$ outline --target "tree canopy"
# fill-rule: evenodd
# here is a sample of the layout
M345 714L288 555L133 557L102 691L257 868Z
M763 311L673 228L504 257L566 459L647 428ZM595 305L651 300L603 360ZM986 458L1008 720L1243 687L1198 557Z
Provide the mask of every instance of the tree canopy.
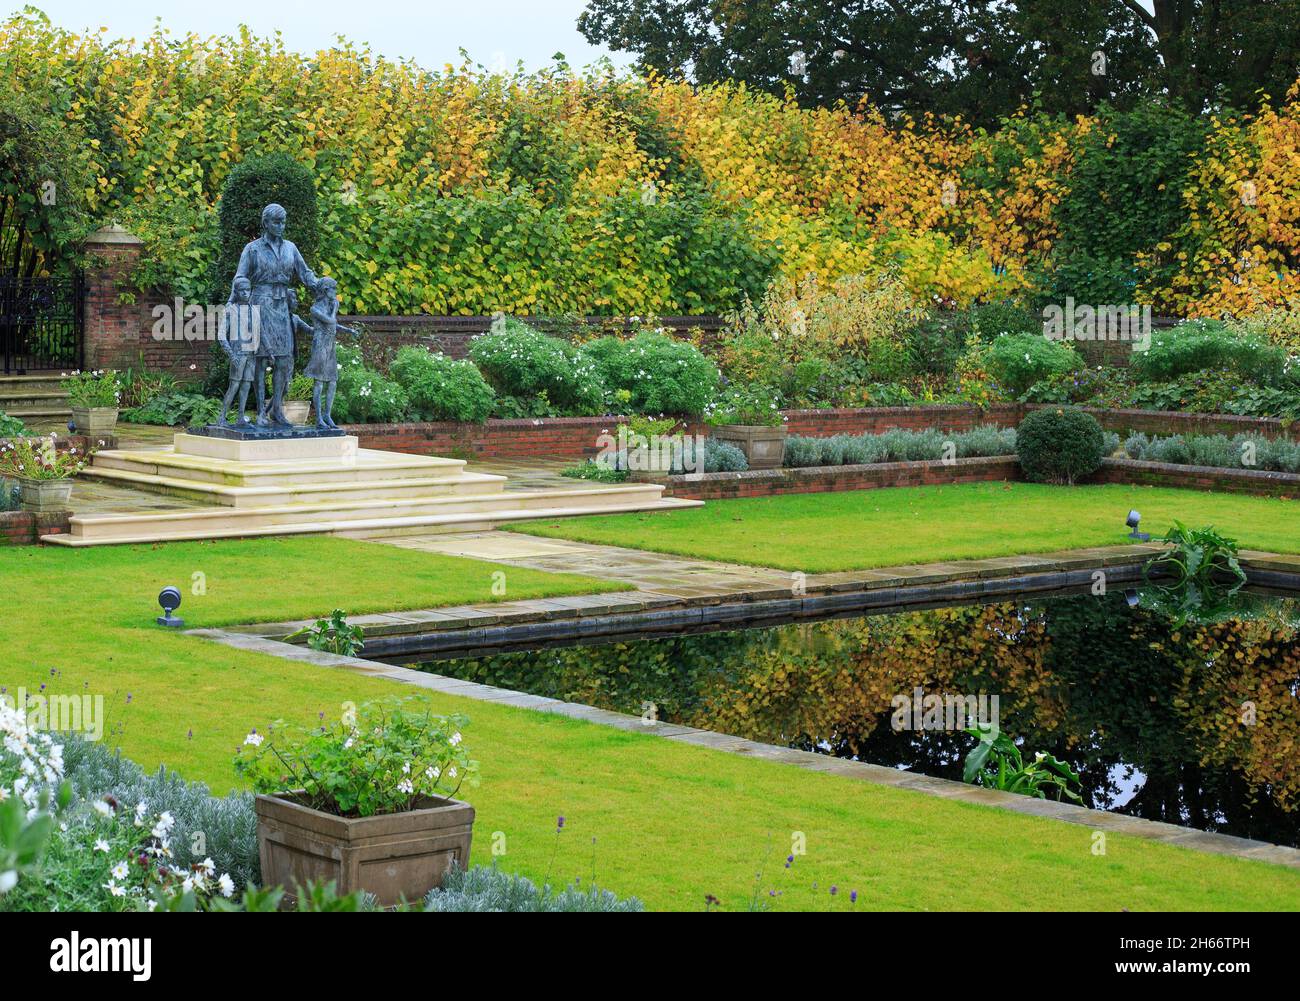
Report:
M1026 105L1069 115L1089 113L1105 102L1124 110L1143 98L1167 98L1195 113L1220 107L1252 108L1261 91L1282 98L1300 71L1300 0L1153 0L1100 0L1088 3L1062 3L1057 0L810 0L796 4L781 0L590 0L577 25L590 42L637 54L639 68L701 83L735 80L778 95L790 87L801 103L826 105L842 99L854 106L863 96L890 114L954 116L986 126Z

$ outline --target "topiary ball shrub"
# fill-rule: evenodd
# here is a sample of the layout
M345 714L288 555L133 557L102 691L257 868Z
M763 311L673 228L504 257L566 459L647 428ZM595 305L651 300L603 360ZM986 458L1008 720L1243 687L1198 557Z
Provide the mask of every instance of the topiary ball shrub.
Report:
M244 159L231 170L223 185L219 205L220 251L213 280L215 302L225 302L244 246L261 235L261 215L266 205L276 203L286 209L285 238L293 242L309 265L313 265L318 245L318 218L316 188L311 170L283 152Z
M411 416L418 420L482 423L489 417L495 401L495 394L473 363L467 360L458 361L418 346L408 346L399 350L390 368L390 375L407 394Z
M1098 469L1105 454L1105 436L1100 424L1090 415L1074 408L1046 408L1030 413L1021 423L1016 432L1017 453L1020 465L1030 481L1070 485Z

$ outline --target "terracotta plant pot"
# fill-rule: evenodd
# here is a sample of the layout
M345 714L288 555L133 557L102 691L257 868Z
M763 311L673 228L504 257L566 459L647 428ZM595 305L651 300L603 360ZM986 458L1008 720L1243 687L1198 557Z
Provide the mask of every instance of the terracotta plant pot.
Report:
M727 442L740 448L745 455L751 470L780 468L783 464L786 430L785 426L719 425L711 428L712 436L721 441Z
M293 425L299 425L306 424L310 414L311 405L310 401L302 401L286 400L283 405L285 415Z
M374 895L382 906L393 906L403 899L418 903L430 890L439 886L452 863L467 869L475 811L469 804L451 799L431 799L414 811L360 818L342 817L303 806L296 800L297 792L277 795L259 795L255 798L263 885L285 887L287 903L292 902L295 885L333 880L341 896L361 889Z
M24 477L15 477L20 489L21 506L23 510L42 513L68 510L73 482L71 478L51 479L32 479Z
M78 433L86 435L106 434L112 432L117 423L119 411L117 407L71 407L72 419Z

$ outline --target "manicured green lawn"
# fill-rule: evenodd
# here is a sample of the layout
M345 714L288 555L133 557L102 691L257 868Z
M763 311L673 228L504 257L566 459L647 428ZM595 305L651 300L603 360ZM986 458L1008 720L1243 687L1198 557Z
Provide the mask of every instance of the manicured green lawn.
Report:
M495 837L503 867L539 878L589 880L594 866L599 882L622 894L639 894L651 907L696 909L711 892L729 909L744 908L760 865L781 909L849 908L848 891L858 890L858 909L1047 908L1300 908L1300 872L1111 835L1105 856L1094 856L1090 829L897 791L548 715L447 696L432 696L436 709L468 713L467 739L482 763L483 785L467 794L478 811L474 857L489 862ZM283 539L85 550L0 549L0 590L5 602L5 656L0 685L104 695L110 741L147 767L164 763L223 792L237 781L229 761L244 734L281 716L305 721L341 711L341 703L414 690L389 681L240 651L152 626L157 588L173 582L187 590L181 612L192 626L305 617L340 607L355 612L486 598L495 565L332 539ZM596 589L592 582L506 568L509 597ZM806 837L807 853L788 871L782 865L796 831ZM187 593L194 573L206 575L206 596ZM567 818L557 844L556 817Z
M1300 552L1300 501L1123 485L1061 487L1021 483L976 483L956 485L778 496L709 502L703 508L518 523L506 527L517 532L805 572L828 572L940 561L1036 553L1128 542L1124 520L1131 507L1142 512L1142 529L1159 539L1175 519L1195 527L1212 524L1245 548L1284 552Z

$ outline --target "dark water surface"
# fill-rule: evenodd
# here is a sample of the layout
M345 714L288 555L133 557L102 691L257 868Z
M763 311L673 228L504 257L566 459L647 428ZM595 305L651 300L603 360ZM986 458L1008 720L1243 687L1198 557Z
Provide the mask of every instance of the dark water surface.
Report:
M685 634L424 662L417 667L445 675L688 725L957 780L974 739L959 730L910 728L919 718L905 710L905 729L893 727L899 697L996 695L1000 729L1016 738L1027 758L1040 749L1066 760L1080 773L1086 806L1300 847L1300 599L1243 594L1223 621L1178 627L1170 615L1112 594L1025 599L692 635Z

